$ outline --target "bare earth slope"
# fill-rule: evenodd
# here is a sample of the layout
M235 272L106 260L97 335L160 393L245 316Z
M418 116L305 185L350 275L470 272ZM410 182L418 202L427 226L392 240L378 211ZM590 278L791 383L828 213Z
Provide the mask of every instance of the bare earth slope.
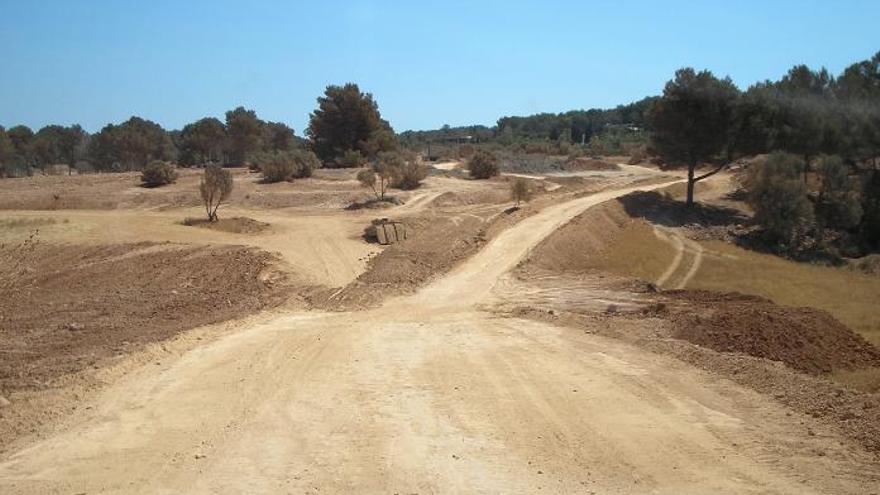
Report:
M497 236L476 255L414 296L396 299L373 311L352 313L284 313L185 353L180 359L134 372L106 391L68 430L11 455L0 466L0 493L602 493L869 493L877 487L878 469L832 436L804 434L801 422L809 421L746 389L707 376L685 364L611 340L534 321L495 318L474 308L489 295L495 282L553 229L601 200L630 192L627 188L550 207Z

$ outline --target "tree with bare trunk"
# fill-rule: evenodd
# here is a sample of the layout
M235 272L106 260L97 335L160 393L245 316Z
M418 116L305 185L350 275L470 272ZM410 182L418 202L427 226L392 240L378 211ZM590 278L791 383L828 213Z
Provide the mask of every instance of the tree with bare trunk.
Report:
M405 165L405 161L399 153L393 152L380 152L377 158L366 168L362 170L357 174L357 178L362 186L370 188L378 200L384 200L387 190L396 180L402 167Z
M228 198L233 188L233 181L231 173L227 170L217 165L209 165L205 170L204 175L200 184L200 193L205 206L208 221L213 222L218 219L217 212L222 202Z
M708 172L697 176L696 169L699 163L710 160L722 151L728 142L733 118L733 110L739 91L729 78L718 79L709 71L696 72L691 68L677 70L674 79L666 84L662 97L655 101L648 113L648 121L651 127L653 148L666 162L673 165L680 164L688 166L687 206L692 208L694 201L694 187L696 183L715 174L724 168L723 164Z

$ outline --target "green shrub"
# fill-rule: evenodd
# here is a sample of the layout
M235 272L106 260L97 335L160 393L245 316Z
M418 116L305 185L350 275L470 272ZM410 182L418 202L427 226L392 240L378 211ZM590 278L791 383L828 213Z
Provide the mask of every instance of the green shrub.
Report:
M267 183L274 183L292 180L296 167L295 163L291 160L281 157L265 162L261 166L263 181Z
M141 178L142 182L145 187L158 187L169 184L174 183L178 176L173 164L158 160L154 160L146 165L142 172Z
M750 169L744 185L748 193L748 201L755 211L754 219L763 229L765 236L772 242L778 242L794 247L813 222L814 214L802 176L804 165L803 161L797 156L785 153L772 153L763 164L755 164Z
M466 164L470 175L473 179L487 179L496 176L500 174L499 160L494 154L484 151L477 151Z
M292 152L294 155L297 165L297 170L294 175L297 178L307 178L312 176L315 170L321 168L321 162L315 153L305 150L297 150Z
M815 210L817 219L823 228L829 228L839 230L849 230L858 226L862 217L862 208L856 183L850 179L848 168L839 156L822 156L818 169L821 179L821 185Z
M421 181L427 177L428 173L428 168L414 159L403 162L395 171L395 176L394 187L404 190L409 190L416 189L421 186Z
M266 152L253 155L251 162L251 169L262 171L264 182L271 183L294 180L292 179L310 177L315 169L320 167L320 162L313 152L301 150L283 151Z
M340 168L357 168L362 166L365 160L362 154L356 150L348 150L342 155L336 158L336 166Z
M217 220L218 216L217 212L220 206L231 194L233 187L233 180L231 172L217 165L210 165L205 168L203 177L200 183L199 192L205 206L208 221L212 222Z

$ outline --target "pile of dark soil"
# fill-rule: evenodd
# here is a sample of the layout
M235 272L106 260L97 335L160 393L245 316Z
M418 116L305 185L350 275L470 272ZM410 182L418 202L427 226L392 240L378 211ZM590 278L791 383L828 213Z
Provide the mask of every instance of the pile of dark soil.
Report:
M734 293L724 294L702 291L670 291L662 294L672 305L687 304L687 311L673 311L669 316L673 324L673 336L721 352L735 352L782 362L796 370L813 374L880 366L880 350L872 345L826 312L810 308L792 308L779 306L766 299Z
M0 247L0 319L0 395L52 387L57 378L101 365L102 360L138 349L142 345L167 339L184 330L245 315L284 302L284 277L272 268L273 255L245 247L196 247L168 244L145 243L95 246L51 245L27 242L21 245Z
M221 218L214 222L210 222L202 218L188 218L184 220L183 225L192 226L231 233L242 234L250 234L259 233L267 229L270 224L245 217L234 217L232 218Z

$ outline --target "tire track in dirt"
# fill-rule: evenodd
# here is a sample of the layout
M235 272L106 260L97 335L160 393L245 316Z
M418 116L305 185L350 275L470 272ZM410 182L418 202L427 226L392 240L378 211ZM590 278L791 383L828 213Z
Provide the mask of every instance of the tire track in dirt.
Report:
M704 375L684 363L605 338L534 321L492 317L475 309L500 278L556 227L596 204L640 188L630 186L550 207L499 234L476 255L414 296L393 299L371 311L331 314L283 313L197 348L162 366L147 366L118 381L90 404L81 422L0 462L0 493L535 493L539 491L554 493L866 493L868 470L851 470L860 460L838 445L838 439L806 436L795 417L772 401L739 386Z
M701 266L704 253L704 249L700 244L685 237L670 229L654 226L654 234L661 240L670 244L675 249L676 253L666 270L656 281L657 286L675 289L684 289L690 281L696 274Z

